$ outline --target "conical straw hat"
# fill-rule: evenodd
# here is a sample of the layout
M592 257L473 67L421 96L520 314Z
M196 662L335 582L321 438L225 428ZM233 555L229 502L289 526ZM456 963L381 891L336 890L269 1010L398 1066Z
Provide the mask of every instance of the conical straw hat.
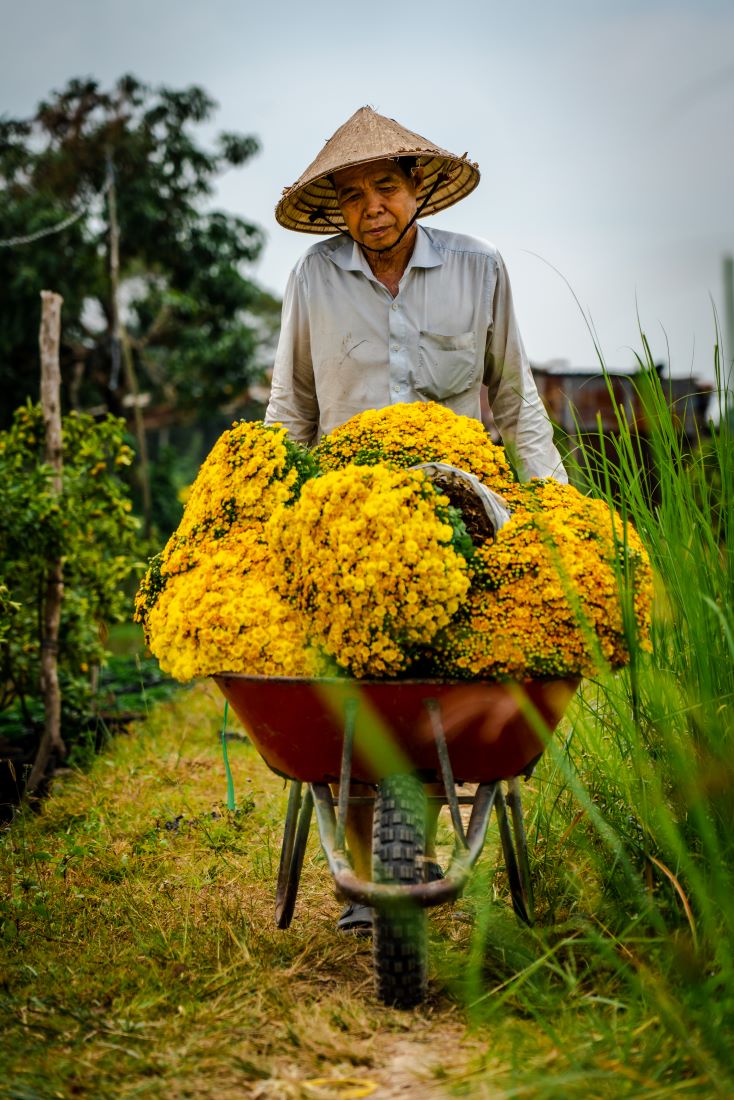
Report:
M477 186L480 176L478 166L468 160L466 153L460 157L432 144L420 135L406 129L394 120L378 114L369 107L362 107L328 140L317 157L294 184L284 190L275 212L276 220L287 229L322 235L341 229L346 230L329 175L344 168L381 159L413 155L424 170L424 179L417 195L418 206L435 185L431 199L420 212L421 217L443 210L466 196ZM441 172L446 179L435 180Z

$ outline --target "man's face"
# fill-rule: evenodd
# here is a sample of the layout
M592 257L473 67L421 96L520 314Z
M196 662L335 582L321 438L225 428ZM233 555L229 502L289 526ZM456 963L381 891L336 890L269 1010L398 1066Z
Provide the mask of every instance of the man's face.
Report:
M416 190L422 180L422 173L419 168L410 180L396 163L387 159L337 171L332 178L341 212L350 234L355 241L372 249L384 250L394 245L417 209Z

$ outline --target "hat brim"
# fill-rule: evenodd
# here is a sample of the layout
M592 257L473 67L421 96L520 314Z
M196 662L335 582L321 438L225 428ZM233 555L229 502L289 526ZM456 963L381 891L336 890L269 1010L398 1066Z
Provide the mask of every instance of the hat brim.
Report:
M330 177L331 173L310 179L302 179L285 191L275 210L276 221L286 229L318 235L330 234L336 231L347 231ZM479 183L480 173L477 165L469 161L467 157L437 156L433 151L404 149L400 151L400 156L414 156L423 170L423 181L417 192L418 207L435 186L433 194L420 213L421 218L448 208L471 193ZM386 158L372 155L361 159L350 159L349 163L333 167L332 172ZM445 178L436 183L436 177L442 173Z

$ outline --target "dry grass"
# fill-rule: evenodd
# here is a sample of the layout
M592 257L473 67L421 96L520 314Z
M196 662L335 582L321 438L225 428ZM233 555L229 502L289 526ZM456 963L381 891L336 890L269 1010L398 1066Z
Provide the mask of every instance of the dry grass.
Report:
M5 837L3 869L8 889L3 938L4 1080L13 1082L12 1096L224 1097L250 1095L316 1096L325 1090L298 1084L313 1079L350 1076L384 1080L382 1065L406 1040L415 1046L418 1078L426 1071L425 1044L435 1042L435 1017L439 1015L454 1050L465 1027L454 1004L439 990L413 1018L379 1007L373 1000L369 943L333 932L339 908L315 838L310 846L293 926L278 932L272 918L274 884L286 798L284 784L267 770L251 748L236 742L229 747L239 807L233 814L223 807L224 781L217 731L222 706L208 684L158 709L146 725L117 740L87 774L73 774L58 784L39 818L24 816Z

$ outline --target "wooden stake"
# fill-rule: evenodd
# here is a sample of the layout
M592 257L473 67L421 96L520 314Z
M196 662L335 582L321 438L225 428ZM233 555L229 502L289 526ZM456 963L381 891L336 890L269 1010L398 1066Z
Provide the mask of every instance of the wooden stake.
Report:
M54 753L63 758L66 751L61 735L61 700L57 667L58 641L63 591L63 559L59 557L47 563L46 586L42 620L41 683L45 715L44 733L26 787L27 792L33 792L44 777L50 756ZM45 429L45 461L53 471L49 489L54 496L61 495L63 470L60 395L61 381L59 359L60 323L62 296L49 291L42 291L42 317L39 338L41 365L41 400Z

